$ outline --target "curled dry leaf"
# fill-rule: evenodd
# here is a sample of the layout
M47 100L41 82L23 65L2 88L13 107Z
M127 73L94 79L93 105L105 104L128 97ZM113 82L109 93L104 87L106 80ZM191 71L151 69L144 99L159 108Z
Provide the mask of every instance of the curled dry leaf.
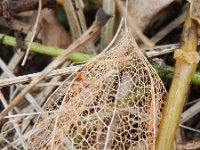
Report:
M41 35L42 43L46 45L57 46L57 47L66 48L71 42L71 38L69 34L64 28L58 21L55 16L53 10L48 9L44 9L42 12L41 17Z
M172 2L174 1L172 0L130 0L128 9L130 14L136 22L142 31L143 30L144 30L150 22L153 17L160 11L167 6Z

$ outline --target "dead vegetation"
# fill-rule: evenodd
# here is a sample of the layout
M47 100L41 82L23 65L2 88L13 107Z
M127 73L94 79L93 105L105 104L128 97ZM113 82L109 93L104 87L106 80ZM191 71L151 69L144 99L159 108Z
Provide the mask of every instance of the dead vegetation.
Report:
M199 140L200 136L199 125L199 94L200 77L198 61L199 55L195 52L198 48L199 1L195 0L189 2L184 0L151 0L147 1L135 0L39 0L1 0L0 5L0 66L1 70L0 87L0 148L4 150L9 149L139 149L161 149L162 142L169 136L175 149L200 149ZM174 85L173 91L180 94L171 100L177 101L179 96L183 98L179 109L173 101L174 109L170 109L170 120L176 112L178 121L173 121L176 128L172 132L166 130L163 124L168 124L169 120L160 123L165 101L170 101L167 92ZM175 78L180 75L181 66L189 66L195 62L192 71L183 68L179 81L171 84L175 68ZM172 53L177 48L188 51L192 50L191 54L179 50L175 51L176 66L173 68L175 62ZM193 23L186 23L182 32L187 12ZM159 129L159 124L163 130L169 132L163 134ZM188 73L189 74L185 85L184 80ZM184 90L177 86L183 84ZM176 134L176 139L170 136ZM165 110L164 116L169 113ZM189 86L190 79L192 84Z

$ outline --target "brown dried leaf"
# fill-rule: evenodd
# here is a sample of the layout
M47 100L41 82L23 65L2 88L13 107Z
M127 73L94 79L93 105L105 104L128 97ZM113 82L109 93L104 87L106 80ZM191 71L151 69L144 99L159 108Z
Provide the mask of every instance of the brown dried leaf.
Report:
M69 34L64 28L57 20L55 16L53 11L48 9L44 9L41 14L41 29L42 27L41 35L42 43L46 45L57 46L57 47L66 48L71 42L71 38Z
M174 0L146 0L148 1L142 0L131 0L130 2L129 0L129 5L128 10L130 11L128 11L140 28L142 30L144 30L150 22L153 17L161 10L170 4Z
M190 14L191 18L198 22L200 25L200 0L191 0L190 10Z

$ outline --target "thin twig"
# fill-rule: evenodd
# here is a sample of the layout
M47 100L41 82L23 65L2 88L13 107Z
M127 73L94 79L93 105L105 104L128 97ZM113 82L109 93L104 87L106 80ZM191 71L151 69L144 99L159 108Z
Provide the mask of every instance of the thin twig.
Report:
M108 20L111 17L105 13L102 9L99 9L97 13L96 19L92 26L78 39L73 43L64 51L62 55L58 57L45 68L42 72L40 76L39 76L31 82L29 86L24 89L19 95L15 97L13 101L9 104L7 108L2 111L0 115L0 121L4 118L7 113L15 107L18 102L30 91L41 81L54 69L61 65L71 53L91 39L92 39L101 28Z
M19 51L18 53L14 53L14 54L8 64L8 66L7 64L9 70L12 71L15 69L20 62L23 57L24 53L24 51ZM0 38L4 39L3 40L2 43L6 45L6 42L8 45L11 44L11 46L17 46L16 38L4 35L5 34L0 34ZM31 33L29 32L26 36L25 40L28 40L29 41L31 37ZM2 79L4 76L4 72L1 76Z
M12 117L10 120L12 123L16 131L17 135L18 135L22 145L25 150L26 146L22 135L20 129L18 125ZM4 107L8 106L7 102L2 92L0 90L0 99ZM12 112L7 113L10 115L12 115Z
M40 111L42 109L37 103L33 96L31 94L27 93L25 96L25 97L28 101L31 105L32 103L32 107L37 111ZM15 77L15 76L9 69L1 58L0 59L0 66L4 72L6 76L10 77L8 78ZM21 85L16 86L18 87L19 86L20 88Z
M43 1L39 0L39 6L37 15L35 23L33 28L32 35L30 41L28 45L28 47L25 54L24 58L21 65L24 66L28 57L29 51L30 53L31 46L35 37L37 30L38 25L40 16L41 14L42 6L42 2Z
M80 37L82 33L84 33L87 29L85 18L83 14L83 9L80 5L80 0L64 0L63 6L64 6L68 21L69 20L70 20L69 23L70 29L72 36L74 42L78 37ZM94 45L93 45L92 41L89 41L81 50L81 51L92 54L96 54Z
M42 73L32 73L34 74L25 75L16 77L8 78L0 80L0 87L3 87L11 85L20 83L29 82L33 80L35 78L41 74ZM68 67L55 70L54 70L50 73L48 74L46 78L51 78L55 76L61 75L65 75L70 74L76 71L81 67L79 66L71 66L73 67Z
M182 113L181 119L180 122L182 124L186 122L187 121L200 112L200 108L199 110L200 106L200 101L198 102ZM198 100L200 100L199 98Z
M74 0L75 8L77 8L77 9L76 13L79 20L79 23L82 30L82 34L83 33L87 30L86 20L84 15L84 11L83 8L84 10L84 5L83 0ZM90 42L89 42L85 45L86 49L86 52L89 53L96 55L95 47L94 42L92 39ZM104 8L105 12L106 12L110 14L111 13L107 12Z
M154 43L144 35L140 28L138 26L128 13L126 11L121 1L119 0L115 0L118 8L120 12L127 20L128 24L130 27L131 31L135 33L138 38L146 45L149 47L153 47L154 45Z
M21 146L20 139L19 138L15 139L12 143L10 141L10 144L16 147L17 146ZM23 139L26 140L31 136L29 135L33 132L30 131L28 132L23 135ZM5 147L1 150L7 150L7 147ZM0 137L1 137L1 136L0 135ZM18 150L18 149L17 148L17 150Z
M194 132L200 133L200 130L195 129L181 124L179 124L180 127Z
M167 45L163 45L157 46L150 48L144 48L141 50L145 51L146 55L149 57L153 57L169 53L175 51L173 50L177 48L181 45L179 44L171 44ZM34 52L51 56L58 56L62 54L64 50L64 49L58 47L48 46L43 45L35 42L33 42L31 47L31 51ZM69 57L67 59L74 62L79 62L86 61L92 58L92 55L82 53L78 52L74 52L73 54L69 55ZM16 38L14 37L3 34L0 34L0 39L2 39L2 44L4 44L10 46L16 46ZM116 40L121 30L123 22L123 18L122 20L116 33L116 34L113 39L105 49L104 51L107 51L113 44ZM29 42L25 41L25 42L27 46ZM200 45L200 41L199 40L198 45ZM17 63L12 63L15 64ZM23 55L22 53L21 55Z
M55 113L58 111L43 111L39 112L27 113L20 114L12 115L5 116L5 118L13 118L26 116L30 116L37 115L45 114L49 113L47 114L51 113Z
M11 147L13 147L13 150L15 148L17 150L21 150L18 148L12 143L2 136L0 136L0 139L4 141ZM6 148L6 150L7 150L7 149Z

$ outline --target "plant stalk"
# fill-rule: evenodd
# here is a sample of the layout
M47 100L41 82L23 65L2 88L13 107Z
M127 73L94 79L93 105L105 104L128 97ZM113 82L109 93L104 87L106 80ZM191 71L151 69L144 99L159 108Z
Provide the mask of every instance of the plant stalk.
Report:
M57 56L61 55L64 51L64 49L56 47L51 46L47 46L34 42L33 42L31 46L31 51L34 52L47 55L52 56ZM92 55L82 53L78 52L74 52L73 54L69 55L67 59L74 62L78 62L87 61L92 58ZM2 34L0 32L0 35L1 43L9 46L14 46L12 47L16 46L16 38L13 37L8 35ZM26 46L30 43L27 41L25 42Z
M182 34L182 41L180 49L177 49L174 53L174 57L176 61L175 66L175 70L173 78L167 100L164 107L163 114L160 125L156 140L155 150L172 150L176 133L183 107L184 104L186 99L189 87L192 76L195 72L199 61L199 56L197 52L196 53L197 47L197 43L198 39L197 28L198 27L196 21L193 21L188 15L185 22L184 27Z

